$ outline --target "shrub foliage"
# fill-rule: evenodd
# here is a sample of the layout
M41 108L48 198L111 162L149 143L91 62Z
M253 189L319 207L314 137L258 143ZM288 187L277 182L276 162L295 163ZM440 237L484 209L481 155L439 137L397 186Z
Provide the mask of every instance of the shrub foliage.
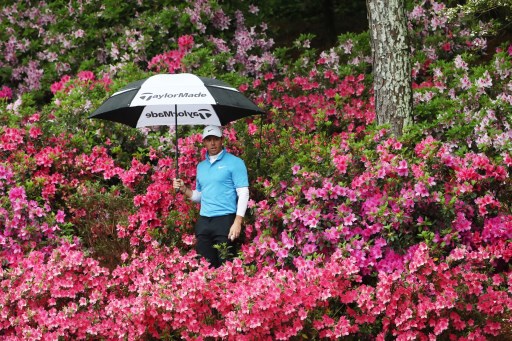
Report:
M399 140L375 122L368 33L339 35L337 44L322 52L310 48L313 35L303 34L290 46L275 48L256 6L235 7L229 2L199 1L120 2L92 1L46 1L30 7L26 1L11 1L0 11L0 262L0 334L13 339L307 339L434 339L467 340L511 336L512 278L512 216L510 200L512 196L512 48L509 41L490 49L486 41L499 32L499 21L478 22L475 9L432 1L409 1L407 5L413 59L414 123ZM225 127L226 148L245 159L251 180L251 198L238 257L215 270L195 255L193 227L199 208L171 188L175 175L174 128L158 127L137 130L109 122L86 119L109 95L133 80L164 72L189 72L225 80L237 87L268 113L239 121ZM179 127L180 176L193 188L196 163L204 157L198 127Z

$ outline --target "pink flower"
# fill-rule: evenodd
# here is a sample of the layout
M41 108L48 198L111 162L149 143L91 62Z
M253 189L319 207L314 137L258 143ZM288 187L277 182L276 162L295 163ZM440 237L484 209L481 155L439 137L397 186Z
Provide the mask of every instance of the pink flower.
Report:
M4 165L0 164L0 179L2 179L10 181L13 175L12 171L8 168L7 169Z
M248 131L249 135L253 136L254 135L257 133L258 129L258 128L255 124L251 122L251 123L248 124Z
M64 223L65 214L62 210L58 210L56 217L55 216L56 222L60 223Z
M449 320L446 318L439 318L435 323L434 330L434 334L436 335L440 335L443 331L447 329L449 325Z
M73 36L76 38L80 38L84 36L85 35L85 31L81 29L79 29L74 32L73 31Z
M179 36L178 41L179 49L182 50L188 51L192 48L194 43L194 39L193 36L189 35L185 35L180 37Z
M461 55L457 55L454 61L455 63L456 68L464 70L468 70L468 64L462 59Z
M409 269L411 272L415 272L419 270L419 268L426 264L427 263L429 259L428 248L425 243L420 243L422 244L419 244L415 251L413 251L411 260L409 264Z
M54 93L54 94L60 91L64 88L63 84L60 82L56 82L52 84L50 88L52 93Z
M428 197L429 195L429 193L424 183L416 183L414 187L414 191L416 195L416 196L423 197Z
M504 153L503 157L504 161L504 162L508 167L512 167L512 155L507 153Z
M494 198L491 194L487 194L483 197L478 197L476 200L475 198L475 202L478 206L479 212L482 216L484 216L488 214L487 207L495 208L499 208L501 207L501 203Z
M488 71L486 70L481 78L478 78L476 84L477 82L477 86L481 89L486 88L490 88L493 84L492 79Z
M77 76L80 81L85 82L90 82L94 81L95 77L94 73L90 71L80 71Z
M408 176L408 165L406 160L402 160L399 162L399 166L397 168L397 172L399 176Z
M22 187L15 187L11 189L9 193L9 198L12 202L17 201L24 201L26 200L26 196L25 189Z
M109 75L105 74L100 81L100 85L101 84L108 90L109 85L113 84L112 83L112 81Z
M479 311L487 315L493 316L500 315L504 313L505 307L509 307L512 303L512 299L508 295L506 292L500 291L495 291L492 287L487 289L487 292L481 295L478 299L478 303L477 307Z
M288 257L289 253L289 251L287 249L281 248L277 251L276 256L281 259Z
M352 226L355 221L357 221L357 217L352 213L349 214L349 215L343 218L343 222L344 226Z
M488 319L484 328L484 332L487 334L492 335L496 337L498 337L502 328L500 323L498 322L494 322Z
M336 324L334 328L334 336L337 338L342 338L340 337L345 336L349 335L350 322L349 322L345 316L341 316Z
M341 155L336 153L338 152L334 150L330 153L334 155L332 159L335 166L341 174L345 174L347 171L348 165L351 159L350 155Z
M456 218L453 222L453 224L456 230L462 232L471 230L471 221L468 220L462 212L458 212Z
M482 239L486 241L491 241L508 240L512 238L512 215L502 215L488 219L484 223L482 234Z
M305 245L302 250L303 254L306 255L310 254L316 251L317 250L317 246L314 244L309 243Z
M259 8L256 6L251 4L249 7L249 12L252 14L257 14L259 12Z
M127 262L126 261L129 257L128 253L125 252L121 254L121 259L123 262Z
M29 131L29 136L34 139L35 139L42 135L42 131L41 128L32 126Z
M70 80L72 78L68 75L64 75L59 82L56 82L52 84L50 88L52 93L54 94L60 91L66 90L65 89L65 87Z
M411 19L415 19L417 20L425 16L425 10L422 6L418 5L414 7L414 8L410 13L409 15Z
M28 122L30 123L34 123L39 121L40 119L40 115L41 117L40 113L37 113L33 114L33 115L29 117Z
M184 235L182 239L183 239L183 243L186 245L194 245L196 241L196 239L195 235L191 234L187 234L185 235Z
M12 90L8 87L4 85L0 90L0 99L8 99L8 100L12 99L13 94Z
M284 230L281 234L281 241L284 248L289 249L293 248L295 244L293 240L294 239L289 238L287 233Z
M461 89L466 90L470 88L471 88L472 84L471 80L469 79L468 75L464 75L460 80L460 83Z

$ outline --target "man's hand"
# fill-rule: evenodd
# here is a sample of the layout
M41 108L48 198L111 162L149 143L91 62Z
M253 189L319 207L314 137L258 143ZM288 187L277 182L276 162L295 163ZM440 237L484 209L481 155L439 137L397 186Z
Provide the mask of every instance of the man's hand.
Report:
M228 239L232 241L233 241L240 236L241 232L242 226L243 217L237 215L234 222L231 227L228 235Z
M173 186L176 191L181 191L181 187L182 189L184 186L184 182L183 180L178 178L174 178L173 181Z

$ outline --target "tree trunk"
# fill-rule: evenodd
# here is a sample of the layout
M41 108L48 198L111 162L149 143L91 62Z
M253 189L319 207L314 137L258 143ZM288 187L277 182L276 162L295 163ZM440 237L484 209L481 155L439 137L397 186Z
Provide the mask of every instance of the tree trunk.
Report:
M407 23L404 0L366 0L372 48L375 106L377 120L378 124L390 124L392 133L401 137L404 127L411 123L412 111L411 66L407 34Z
M321 7L323 11L324 24L328 35L326 39L327 43L332 46L336 43L338 34L337 36L336 32L337 32L336 26L335 9L334 5L333 0L323 0L323 3Z

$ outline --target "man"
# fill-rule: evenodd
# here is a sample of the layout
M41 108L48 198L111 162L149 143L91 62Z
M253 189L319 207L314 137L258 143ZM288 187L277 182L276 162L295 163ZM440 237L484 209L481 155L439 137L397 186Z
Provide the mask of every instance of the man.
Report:
M249 186L247 170L243 160L227 152L224 148L224 139L220 126L207 126L202 133L203 145L207 149L206 158L197 165L196 186L195 190L186 187L182 179L173 179L173 187L193 201L201 203L200 214L195 226L195 232L197 240L196 249L199 255L204 257L215 267L219 267L225 260L214 246L225 243L230 247L233 247L233 241L240 236L243 218L245 214L249 198Z

